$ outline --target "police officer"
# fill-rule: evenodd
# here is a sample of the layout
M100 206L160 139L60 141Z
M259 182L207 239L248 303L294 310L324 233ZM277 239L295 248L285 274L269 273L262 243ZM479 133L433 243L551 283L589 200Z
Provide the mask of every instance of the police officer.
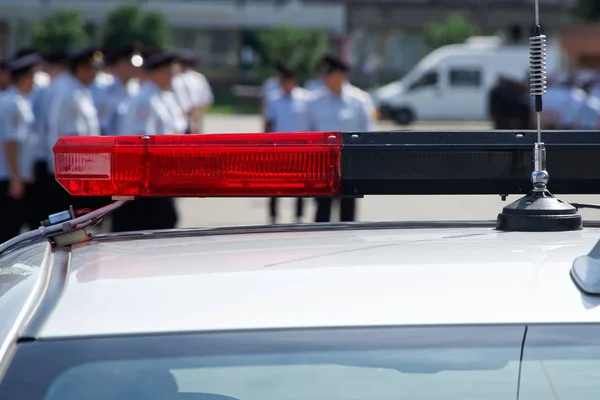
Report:
M319 63L317 69L318 73L318 77L307 82L304 87L307 90L313 92L321 90L324 86L325 73L329 65L337 62L338 58L330 54L323 57ZM353 85L348 81L345 81L344 86L349 88L353 88L355 92L361 92L364 94L365 106L372 111L372 120L376 122L379 118L378 111L375 106L370 95L367 94L357 87Z
M138 66L134 65L134 57L140 53L139 49L134 45L129 45L108 54L105 57L106 64L110 66L114 79L110 82L96 80L91 86L91 90L100 123L100 129L103 135L116 135L118 132L119 108L124 106L128 100L139 93L139 86L130 84L130 81L138 77Z
M172 106L171 100L173 96L171 89L176 63L178 59L174 53L168 53L156 51L147 54L143 64L144 74L144 79L138 94L130 99L124 113L120 114L119 129L119 135L153 135L180 134L184 133L179 122L173 119Z
M183 58L188 56L182 52L177 53L178 61L175 66L171 90L174 99L179 108L183 113L185 120L185 124L183 129L185 133L191 133L191 115L193 107L192 94L189 80L185 78L183 71Z
M47 116L48 132L47 148L49 176L55 175L52 147L61 136L100 136L100 124L89 86L94 82L98 69L101 65L103 56L98 47L87 47L67 53L67 63L68 70L53 87ZM71 205L77 208L97 208L105 203L107 199L89 198L71 198L68 194L53 178L47 190L53 213L65 210Z
M369 95L363 91L349 84L348 75L351 67L342 60L332 56L328 56L324 65L323 88L315 92L308 104L309 127L311 131L327 132L354 131L372 131L375 111ZM332 198L318 198L317 205L316 222L330 222L331 214ZM355 217L355 198L342 198L340 206L340 221L353 221Z
M139 94L131 99L125 113L121 115L120 132L127 135L157 135L180 134L184 132L178 132L165 96L171 90L175 64L177 58L175 54L158 52L148 56L144 61L145 79ZM131 203L116 211L113 216L113 231L118 232L139 230L172 229L177 225L177 214L173 198L143 198Z
M264 113L264 128L265 132L305 132L309 130L307 110L307 105L311 94L306 90L298 86L297 81L297 76L292 70L282 67L280 71L280 77L281 91L277 91L271 92L268 96ZM270 220L273 225L277 222L277 205L278 199L274 197L270 199ZM297 198L296 205L296 223L302 223L303 207L304 202L302 198Z
M50 79L49 85L36 88L32 94L32 107L35 119L35 131L33 143L35 161L34 168L34 181L30 189L30 197L31 201L28 207L28 224L30 229L35 229L40 226L40 222L46 219L53 212L46 197L47 187L53 185L54 177L49 176L47 159L51 156L48 153L48 111L53 89L56 85L57 80L64 74L65 70L64 64L66 57L66 53L62 51L57 51L48 53L43 56L43 66Z
M0 243L18 235L21 228L25 221L25 201L28 185L33 178L33 162L30 141L33 135L35 124L30 95L34 87L34 78L37 66L40 60L36 54L30 54L15 59L8 64L14 89L2 99L2 125L0 129L0 142L1 146L0 159L0 210L3 210L3 220L0 226Z
M34 90L43 87L48 86L50 82L50 78L48 74L42 69L38 68L35 73L34 78ZM38 54L37 50L33 48L22 48L17 51L14 56L14 59L20 58L31 55Z
M197 62L195 55L185 52L179 54L179 60L180 70L173 82L174 88L177 94L181 99L181 104L188 117L189 123L188 129L191 134L197 134L202 132L202 119L205 112L212 104L214 100L213 92L205 76L196 70Z
M163 94L163 99L170 114L172 119L174 129L172 133L176 133L181 132L186 133L190 133L189 122L189 118L187 118L185 113L181 107L175 95L172 91L168 91Z

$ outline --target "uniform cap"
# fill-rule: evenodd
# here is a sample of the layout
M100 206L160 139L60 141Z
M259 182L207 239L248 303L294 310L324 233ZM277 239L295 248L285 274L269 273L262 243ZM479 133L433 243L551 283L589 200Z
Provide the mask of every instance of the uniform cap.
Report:
M92 46L80 49L72 51L67 54L67 58L72 65L80 63L101 64L103 59L103 54L100 48L96 46Z
M41 59L37 53L33 53L14 59L8 63L8 68L11 73L18 73L27 71L33 69L36 65L40 63Z
M148 70L153 70L170 65L179 60L176 54L170 53L157 52L150 55L144 60L144 68Z
M323 73L344 72L346 73L351 71L350 65L340 58L332 55L326 55L322 60L320 64L320 69Z

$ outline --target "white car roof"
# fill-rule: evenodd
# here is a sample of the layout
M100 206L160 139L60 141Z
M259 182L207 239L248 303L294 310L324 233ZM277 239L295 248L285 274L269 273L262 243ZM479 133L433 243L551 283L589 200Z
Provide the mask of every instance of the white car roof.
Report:
M56 337L160 332L264 329L270 328L396 325L600 322L600 299L582 295L568 274L573 261L591 250L600 237L600 229L550 233L502 233L489 228L474 228L416 229L350 229L330 231L298 231L168 237L121 240L96 240L74 247L68 280L60 299L40 332L40 337Z

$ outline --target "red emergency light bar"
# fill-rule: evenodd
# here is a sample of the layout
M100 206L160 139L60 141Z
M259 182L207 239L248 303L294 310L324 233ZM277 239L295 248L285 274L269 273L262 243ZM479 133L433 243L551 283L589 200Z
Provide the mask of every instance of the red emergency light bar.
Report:
M72 196L123 196L146 197L151 196L206 197L330 196L341 193L341 165L342 133L312 133L272 134L221 134L105 137L61 137L54 147L56 179Z
M535 131L394 131L386 132L227 134L115 137L62 137L55 146L56 180L73 196L123 196L142 197L151 196L194 197L302 197L333 196L360 197L367 195L448 195L523 194L531 190L531 173L533 166L533 147L538 138ZM554 194L600 194L600 131L543 131L550 173L550 188Z

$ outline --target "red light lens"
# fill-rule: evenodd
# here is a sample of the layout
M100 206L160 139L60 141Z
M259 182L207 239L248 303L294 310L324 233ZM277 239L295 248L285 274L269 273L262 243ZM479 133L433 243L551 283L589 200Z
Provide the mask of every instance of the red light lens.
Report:
M341 193L341 159L342 137L340 133L271 133L267 134L220 134L108 137L61 137L54 147L56 179L72 196L162 196L185 197L247 197L335 195Z

